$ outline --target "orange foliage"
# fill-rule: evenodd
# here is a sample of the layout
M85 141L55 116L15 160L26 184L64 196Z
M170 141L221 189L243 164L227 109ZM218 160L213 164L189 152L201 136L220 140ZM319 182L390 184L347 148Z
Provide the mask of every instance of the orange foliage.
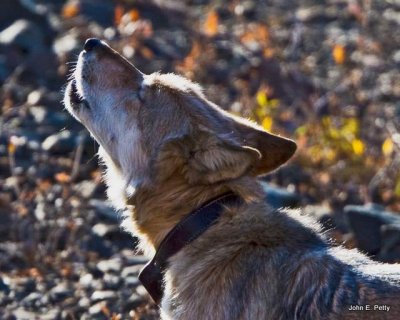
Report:
M63 7L62 12L62 16L65 18L70 18L74 17L78 15L80 10L79 6L80 5L76 2L68 4L67 4Z
M146 47L142 47L141 49L140 47L140 51L144 58L145 57L147 59L152 59L154 56L154 54L152 50Z
M337 64L343 64L345 60L346 56L345 48L341 45L335 45L333 49L332 53L334 60Z
M60 173L55 174L55 179L60 183L66 183L70 181L71 177L71 176L64 172L60 172Z
M265 48L263 52L263 56L266 58L272 58L274 55L275 51L271 48Z
M214 10L208 14L206 19L204 23L203 29L206 35L211 36L211 37L216 35L218 32L219 18L217 12Z
M240 36L240 40L242 43L257 42L258 42L263 45L267 44L269 40L269 32L267 26L260 24L254 24L249 26L249 29Z
M52 186L52 184L50 180L46 179L40 179L37 184L38 187L41 192L47 192Z
M111 317L111 313L109 309L106 305L107 304L103 304L101 307L101 310L104 315L108 317Z
M119 25L121 22L124 12L124 8L120 5L116 5L114 11L114 21L116 25Z
M138 10L137 9L133 9L129 11L129 15L131 20L134 21L136 21L140 19L140 14Z
M40 270L37 268L29 268L27 274L28 272L28 275L34 278L42 278L42 274Z
M201 51L201 47L199 43L198 42L194 42L192 46L191 50L189 53L179 65L180 68L185 72L194 70L194 69L196 65L196 61L200 55Z

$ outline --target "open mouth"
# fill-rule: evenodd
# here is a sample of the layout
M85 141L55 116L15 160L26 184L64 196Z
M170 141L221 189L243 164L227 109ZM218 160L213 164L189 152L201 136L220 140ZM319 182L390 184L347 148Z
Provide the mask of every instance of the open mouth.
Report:
M72 80L70 87L69 94L68 92L69 96L71 105L73 108L75 110L82 107L82 106L86 108L90 109L90 106L88 102L78 93L76 84L76 80Z

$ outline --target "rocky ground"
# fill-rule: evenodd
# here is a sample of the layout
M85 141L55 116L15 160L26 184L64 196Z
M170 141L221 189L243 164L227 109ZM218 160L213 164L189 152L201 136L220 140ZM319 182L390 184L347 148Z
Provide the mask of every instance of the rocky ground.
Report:
M3 0L0 4L0 83L1 114L0 123L0 319L157 319L157 311L137 279L137 275L145 260L139 253L135 255L135 240L119 229L120 216L107 204L96 157L96 145L83 128L62 107L62 90L71 67L86 38L95 36L106 40L146 73L157 71L180 73L204 85L208 97L226 109L258 121L267 129L296 139L299 149L295 158L285 167L266 178L267 200L274 206L304 206L307 212L314 215L328 228L336 227L329 234L337 241L349 247L358 247L378 260L391 262L400 261L400 156L400 72L400 2L396 0L369 1L345 0L268 0L224 1L212 0L122 1L103 0Z

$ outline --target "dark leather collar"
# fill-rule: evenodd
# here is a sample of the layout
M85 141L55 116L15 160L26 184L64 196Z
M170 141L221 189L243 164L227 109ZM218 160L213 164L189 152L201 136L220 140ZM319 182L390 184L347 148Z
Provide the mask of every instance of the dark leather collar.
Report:
M163 274L168 265L168 259L175 254L185 246L197 238L213 224L214 224L221 214L225 206L234 204L239 205L244 201L233 193L229 192L209 201L193 211L183 219L169 232L160 245L152 260L148 262L139 275L139 279L155 302L159 305L163 294Z

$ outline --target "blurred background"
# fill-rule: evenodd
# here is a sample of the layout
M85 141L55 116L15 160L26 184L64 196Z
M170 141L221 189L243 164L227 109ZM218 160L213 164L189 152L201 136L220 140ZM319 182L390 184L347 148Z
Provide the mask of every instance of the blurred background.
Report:
M136 276L146 260L134 252L135 240L119 228L120 216L107 203L96 156L97 146L84 129L63 109L62 91L73 63L87 38L97 37L105 40L144 72L176 72L202 84L208 97L226 110L255 120L267 130L295 139L298 144L297 154L287 165L264 179L267 199L272 206L304 207L306 212L318 218L334 241L350 248L357 247L378 261L400 262L400 31L400 0L298 0L249 0L241 1L203 0L149 0L145 1L125 0L1 0L0 5L0 286L0 319L157 319L157 312Z

